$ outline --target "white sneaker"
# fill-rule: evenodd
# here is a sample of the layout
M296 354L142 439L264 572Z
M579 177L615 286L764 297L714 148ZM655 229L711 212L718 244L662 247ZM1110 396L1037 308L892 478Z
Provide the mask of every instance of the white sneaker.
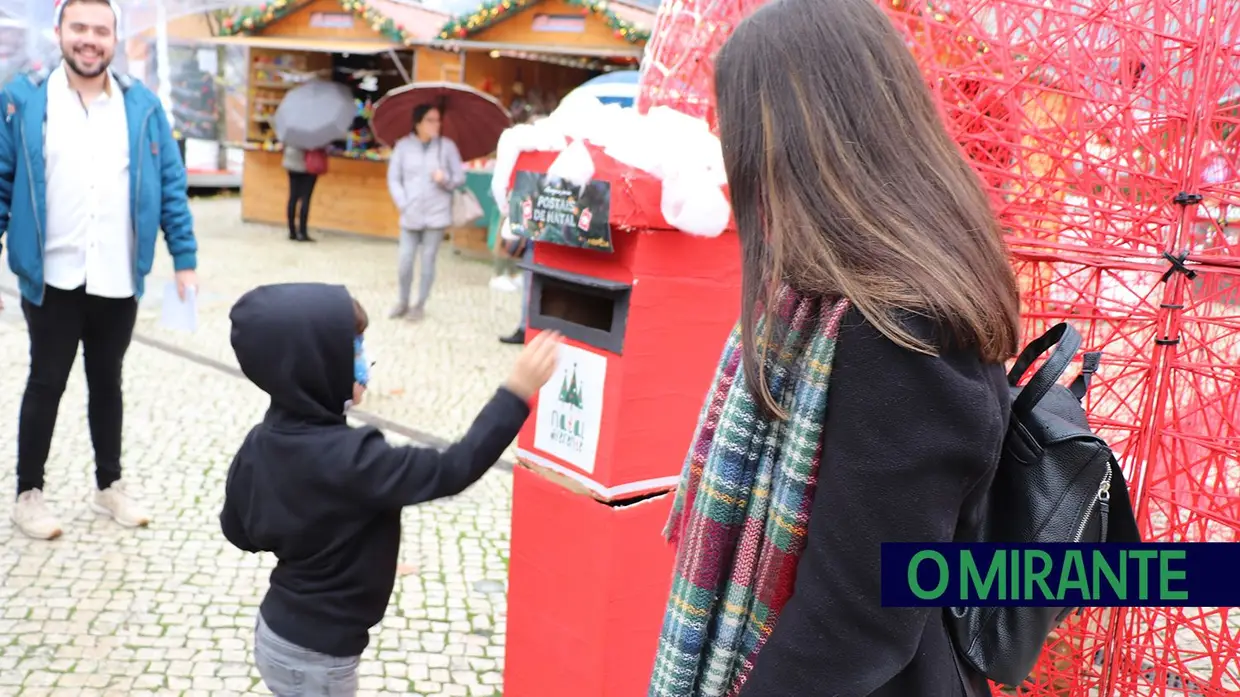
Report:
M116 481L108 489L96 491L90 503L92 509L98 513L109 516L122 525L128 527L144 527L149 524L151 517L128 489L123 481Z
M492 278L490 282L490 289L499 292L515 292L518 288L513 282L512 278L507 275L500 275Z
M18 497L11 513L11 518L13 522L23 534L35 539L50 540L57 538L63 533L59 522L44 500L43 492L38 489L31 489L24 492Z

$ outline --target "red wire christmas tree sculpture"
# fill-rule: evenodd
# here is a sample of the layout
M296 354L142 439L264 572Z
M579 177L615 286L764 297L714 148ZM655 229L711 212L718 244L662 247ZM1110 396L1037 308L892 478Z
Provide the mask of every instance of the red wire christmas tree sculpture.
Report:
M1130 484L1146 540L1240 542L1240 38L1240 4L1232 0L950 0L876 0L905 34L962 147L990 188L1022 282L1026 340L1068 319L1085 335L1083 350L1104 351L1102 366L1086 400L1092 423L1117 452ZM1232 608L1143 608L1086 612L1060 628L1021 694L1055 697L1096 695L1214 697L1240 695L1240 610ZM758 0L664 0L648 50L638 108L666 105L713 122L712 55L737 22L762 3Z

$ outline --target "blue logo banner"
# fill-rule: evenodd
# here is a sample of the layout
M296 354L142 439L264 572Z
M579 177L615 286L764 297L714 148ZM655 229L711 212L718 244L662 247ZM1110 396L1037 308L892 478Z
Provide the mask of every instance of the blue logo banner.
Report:
M883 607L1012 606L1089 607L1240 607L1240 543L1054 544L1032 545L883 543L881 551L881 593Z

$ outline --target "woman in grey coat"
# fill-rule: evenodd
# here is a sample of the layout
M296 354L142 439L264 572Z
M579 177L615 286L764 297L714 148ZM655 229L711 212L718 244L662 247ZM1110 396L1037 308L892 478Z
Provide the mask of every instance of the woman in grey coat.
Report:
M400 214L400 235L398 261L399 299L389 315L393 318L405 316L420 320L432 286L438 250L446 229L451 224L453 191L465 183L465 172L458 148L452 140L440 136L442 114L438 108L428 105L421 105L412 110L413 132L396 142L392 152L387 175L390 194ZM420 278L416 302L409 304L415 258L420 259Z

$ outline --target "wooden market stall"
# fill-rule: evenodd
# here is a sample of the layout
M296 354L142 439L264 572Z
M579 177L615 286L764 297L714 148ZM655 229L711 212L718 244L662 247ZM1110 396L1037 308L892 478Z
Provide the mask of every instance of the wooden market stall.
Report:
M449 47L466 53L464 81L495 96L516 115L524 111L549 113L570 90L604 71L637 67L655 18L651 9L602 0L492 0L471 12L454 18L441 28L437 37Z
M281 164L281 148L271 131L270 118L283 95L296 84L287 77L308 72L378 75L377 89L367 96L354 90L360 102L356 134L331 155L328 172L319 178L310 209L309 227L390 238L397 236L399 216L388 195L386 181L387 148L370 138L365 124L368 108L386 91L411 81L460 81L495 96L519 119L531 113L548 113L573 88L606 70L637 68L654 19L653 10L604 0L495 0L457 18L400 0L275 0L265 5L242 11L226 20L216 42L248 46L250 56L243 182L242 215L247 221L286 225L287 175ZM451 231L456 249L487 255L502 215L490 198L490 161L467 163L467 184L483 206L484 216L468 228Z
M637 69L654 22L654 9L612 0L487 0L477 7L446 22L437 33L439 44L463 55L463 82L494 96L510 111L516 122L552 112L569 91L605 71ZM461 248L486 250L494 244L502 214L493 204L490 194L492 174L491 163L479 162L470 167L466 183L483 204L486 214L479 223L486 227L485 234L476 229L454 233L454 243Z
M447 17L430 9L386 0L277 0L257 8L243 11L225 21L225 28L213 41L249 47L247 114L244 141L238 145L246 150L242 188L242 217L249 221L285 226L288 179L282 164L282 149L274 135L271 118L282 97L309 73L352 84L358 104L358 117L348 140L329 150L329 168L316 184L309 219L310 228L384 237L397 237L399 216L387 193L386 172L388 149L373 139L366 124L370 108L388 90L415 80L460 80L463 56L427 45Z

